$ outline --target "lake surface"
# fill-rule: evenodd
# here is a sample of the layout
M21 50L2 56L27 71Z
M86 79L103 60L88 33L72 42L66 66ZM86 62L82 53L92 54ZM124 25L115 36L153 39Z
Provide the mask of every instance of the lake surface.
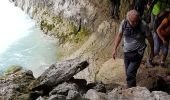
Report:
M15 7L14 4L11 3L7 0L4 0L0 1L0 51L0 72L2 72L12 65L19 65L24 67L24 68L32 70L34 74L34 76L38 76L50 65L56 62L56 41L50 37L44 34L36 24L37 23L33 20L19 8Z

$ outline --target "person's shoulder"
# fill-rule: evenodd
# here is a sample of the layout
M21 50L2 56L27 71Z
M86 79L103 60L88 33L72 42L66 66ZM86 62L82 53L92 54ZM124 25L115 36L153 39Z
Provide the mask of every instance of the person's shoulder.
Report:
M162 22L162 24L167 24L168 22L168 18L164 18Z
M119 30L119 34L120 33L124 32L126 25L126 19L123 19L120 24Z
M120 22L123 23L127 20L125 19L124 19Z
M120 24L120 26L123 26L125 24L126 20L127 19L123 19Z

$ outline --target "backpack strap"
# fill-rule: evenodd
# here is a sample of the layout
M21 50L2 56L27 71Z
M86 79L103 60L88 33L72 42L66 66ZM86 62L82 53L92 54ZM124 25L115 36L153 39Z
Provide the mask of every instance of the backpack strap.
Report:
M127 26L128 22L127 18L126 20L125 18L122 26L122 32L124 32Z
M141 25L142 21L143 20L139 19L139 22L135 29L132 28L129 23L127 19L125 19L122 26L122 32L124 32L126 30L134 30L129 32L136 32L136 30L141 31ZM126 36L130 36L132 34L137 34L135 33L131 33L127 34L126 32Z
M132 28L128 25L129 23L127 19L125 19L122 26L122 31L123 33L126 28ZM140 18L139 21L139 22L137 27L135 28L140 28L141 22L142 22Z

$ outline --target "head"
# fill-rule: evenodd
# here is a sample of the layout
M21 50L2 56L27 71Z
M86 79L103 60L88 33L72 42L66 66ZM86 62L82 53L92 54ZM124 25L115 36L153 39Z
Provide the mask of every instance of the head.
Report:
M135 10L129 10L131 11L127 12L127 16L126 17L128 21L132 27L136 27L138 25L139 19L139 13Z

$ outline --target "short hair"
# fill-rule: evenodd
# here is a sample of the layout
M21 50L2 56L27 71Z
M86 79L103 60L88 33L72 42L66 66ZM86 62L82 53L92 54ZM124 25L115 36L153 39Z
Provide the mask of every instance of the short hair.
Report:
M126 17L128 21L130 20L132 16L134 16L139 17L139 13L134 9L129 11L128 10Z

